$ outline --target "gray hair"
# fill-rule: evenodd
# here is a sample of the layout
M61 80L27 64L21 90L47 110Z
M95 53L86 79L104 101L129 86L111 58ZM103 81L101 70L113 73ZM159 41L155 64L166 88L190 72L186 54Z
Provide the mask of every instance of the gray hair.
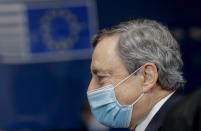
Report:
M137 19L139 20L134 20L122 23L116 26L114 26L108 29L104 29L99 32L94 38L92 42L94 49L100 40L101 41L104 37L120 34L118 45L118 53L120 57L123 61L129 73L131 73L144 64L148 62L154 63L156 65L158 72L158 84L160 84L161 88L168 90L175 90L183 88L185 82L182 76L182 72L181 71L183 64L181 57L179 45L178 44L166 27L152 20L142 19Z

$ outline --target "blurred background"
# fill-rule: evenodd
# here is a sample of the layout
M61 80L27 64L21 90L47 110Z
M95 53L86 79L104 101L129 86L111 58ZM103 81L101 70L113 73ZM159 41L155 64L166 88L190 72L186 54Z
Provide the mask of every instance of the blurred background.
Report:
M91 115L86 100L86 91L91 77L90 70L90 66L92 51L90 43L93 35L100 29L106 28L124 21L140 18L144 18L153 19L167 26L178 41L180 45L184 64L183 70L184 76L187 81L184 89L187 94L201 87L201 79L200 81L201 70L201 5L199 1L191 0L176 0L172 1L168 0L0 0L0 127L1 131L14 130L72 130L97 130L98 127L101 131L109 129L97 123Z

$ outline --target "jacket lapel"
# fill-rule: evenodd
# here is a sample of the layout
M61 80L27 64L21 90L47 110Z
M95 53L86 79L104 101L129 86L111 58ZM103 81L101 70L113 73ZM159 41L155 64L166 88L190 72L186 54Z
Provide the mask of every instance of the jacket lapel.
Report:
M175 105L179 100L182 96L183 95L181 95L183 91L176 91L162 106L160 109L155 115L152 119L151 122L150 122L145 130L146 131L157 131L161 126L167 114L173 105Z

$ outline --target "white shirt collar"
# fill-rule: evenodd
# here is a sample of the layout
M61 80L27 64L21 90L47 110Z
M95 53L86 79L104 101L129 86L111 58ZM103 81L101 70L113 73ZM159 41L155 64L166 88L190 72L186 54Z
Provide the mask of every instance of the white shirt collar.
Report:
M167 96L162 99L156 104L154 106L145 118L139 123L135 129L135 131L144 131L154 116L159 110L164 103L172 96L174 92L171 93Z

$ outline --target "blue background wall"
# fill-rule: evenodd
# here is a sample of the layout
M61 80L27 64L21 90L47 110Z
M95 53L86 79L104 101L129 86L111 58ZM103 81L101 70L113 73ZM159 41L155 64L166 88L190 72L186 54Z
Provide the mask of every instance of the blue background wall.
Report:
M72 128L77 129L81 129L80 110L82 104L86 97L86 90L91 77L90 72L90 59L83 60L76 60L59 62L55 62L32 64L19 64L13 65L1 64L0 69L0 128L45 128L50 129L54 128L70 129ZM201 75L201 42L193 39L189 35L189 30L193 27L197 27L201 28L201 10L199 2L193 1L187 1L177 0L173 2L166 0L119 0L110 1L106 0L97 0L98 17L100 29L112 26L123 21L139 18L145 18L154 19L166 25L171 29L177 28L181 28L184 33L182 39L179 40L184 62L184 69L183 67L184 76L187 81L184 92L189 93L197 88L201 87L200 73Z

